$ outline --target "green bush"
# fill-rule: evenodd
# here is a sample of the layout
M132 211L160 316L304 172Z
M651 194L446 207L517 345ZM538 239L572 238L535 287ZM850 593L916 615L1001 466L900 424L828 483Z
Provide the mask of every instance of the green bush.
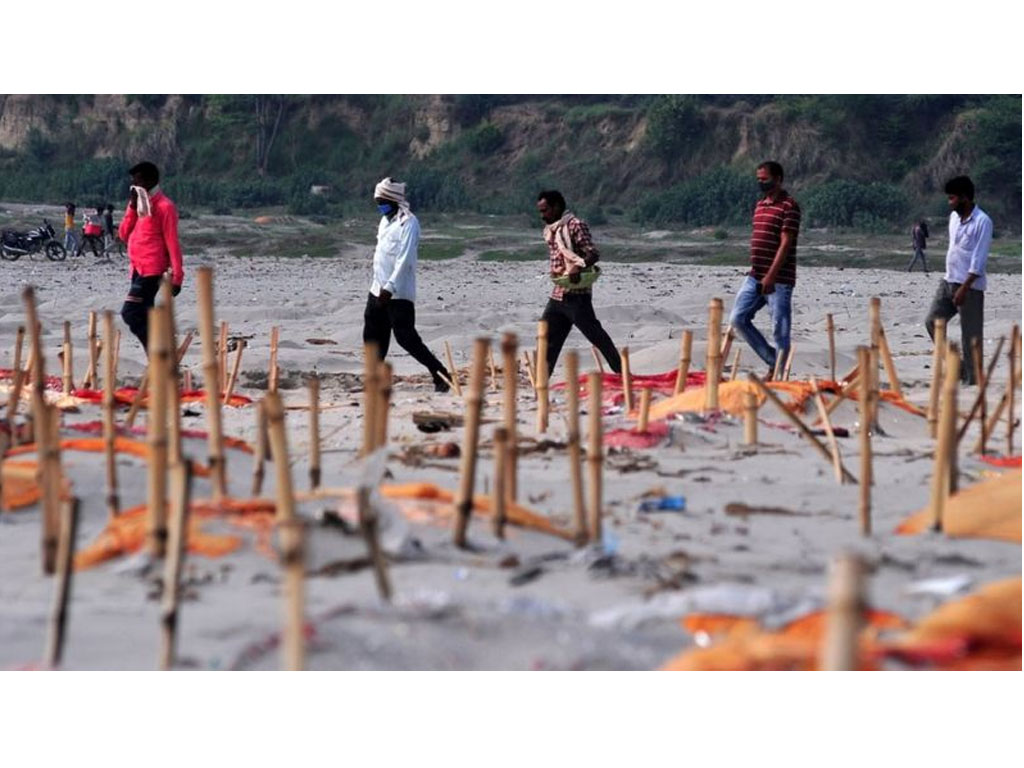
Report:
M900 222L906 220L911 209L907 195L902 189L892 184L877 182L868 184L850 180L834 180L807 190L800 197L805 220L813 226L855 226L874 229L884 222Z
M672 223L694 226L704 226L749 223L757 195L756 186L749 175L729 167L720 167L708 173L691 179L642 199L633 210L632 218L642 224L662 225Z
M472 152L478 155L487 155L496 151L504 144L505 138L500 128L493 123L485 122L473 129L466 137L467 144Z
M648 149L652 154L670 164L682 157L688 156L695 143L700 139L704 124L696 97L690 96L672 95L657 97L649 108L647 113L648 123L645 141Z

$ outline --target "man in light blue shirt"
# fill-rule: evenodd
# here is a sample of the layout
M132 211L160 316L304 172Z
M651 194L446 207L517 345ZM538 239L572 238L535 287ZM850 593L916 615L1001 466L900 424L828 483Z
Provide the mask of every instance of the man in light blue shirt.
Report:
M990 217L974 203L974 185L968 176L958 176L948 181L945 188L951 210L949 221L949 243L946 259L946 272L938 287L925 323L930 336L934 337L934 322L937 317L947 321L959 313L961 325L961 363L960 378L963 383L976 384L972 346L972 339L983 340L983 313L987 258L992 241L993 227Z
M416 267L420 227L417 217L412 213L406 198L406 185L385 177L375 188L374 201L382 216L378 229L376 247L373 260L373 278L364 315L363 341L377 343L380 360L385 360L393 331L396 342L431 372L436 391L446 392L449 386L445 379L450 377L444 367L425 345L415 328Z

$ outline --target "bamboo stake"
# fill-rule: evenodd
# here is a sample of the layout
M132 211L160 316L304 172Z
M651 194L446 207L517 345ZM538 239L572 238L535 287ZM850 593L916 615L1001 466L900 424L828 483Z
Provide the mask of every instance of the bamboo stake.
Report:
M150 369L149 364L147 363L131 405L125 419L125 423L129 428L133 426L141 405L142 401L146 394L149 387Z
M119 367L119 357L121 342L121 329L115 329L114 346L114 370L117 371Z
M860 474L859 515L861 534L867 536L871 534L871 487L873 483L873 473L870 418L873 392L870 385L871 375L861 375L859 396L860 426L860 445L861 459ZM862 371L869 371L871 357L870 350L864 347L858 347L858 356Z
M879 345L883 363L885 368L890 390L895 392L901 398L903 398L903 393L899 376L896 369L888 342L884 327L879 325Z
M15 342L12 372L12 387L8 402L6 419L10 429L11 445L15 446L19 445L19 431L16 427L15 420L20 401L26 375L21 366L25 331L24 326L18 326Z
M532 360L529 351L523 350L522 355L526 366L528 378L535 397L537 396L537 383Z
M220 390L218 384L222 379L218 365L214 324L214 300L212 267L200 267L197 271L197 295L199 328L202 346L203 368L203 375L206 392L206 405L208 428L208 464L211 474L214 501L220 503L227 494L225 457L223 440Z
M651 403L651 390L649 387L641 390L640 410L637 428L638 432L643 433L647 432L649 424L649 415Z
M115 446L116 435L114 390L115 384L113 339L114 318L112 311L108 310L103 313L104 353L103 427L106 477L106 500L108 516L111 520L119 515L119 501Z
M447 362L455 392L457 397L462 398L463 394L460 381L459 371L455 366L451 348L449 342L445 340L444 345Z
M71 325L69 321L64 321L64 338L62 350L63 377L62 378L62 393L69 396L74 387L73 374L73 353L71 335Z
M836 359L835 336L834 321L832 313L826 314L826 329L828 338L830 370L831 381L836 381Z
M359 487L357 491L357 505L360 527L367 545L370 559L374 569L375 580L380 598L386 602L390 602L392 592L384 554L379 542L378 521L377 515L371 504L369 487L364 485Z
M787 382L790 378L790 374L795 354L795 344L791 344L787 353L782 379Z
M284 408L279 393L269 391L264 399L276 474L277 513L276 520L280 538L281 564L285 572L284 582L285 612L284 630L282 634L282 663L284 668L291 671L301 670L304 665L304 576L305 562L303 525L296 515L291 473L288 455Z
M1009 416L1007 425L1006 446L1006 456L1013 456L1014 442L1014 430L1015 426L1014 411L1015 386L1016 352L1020 334L1020 327L1014 323L1011 333L1008 355L1008 383L1006 395L1006 399L1009 407L1008 412Z
M579 416L580 409L579 396L579 367L577 354L574 350L568 352L565 357L568 431L567 442L569 465L569 473L573 503L573 529L578 547L584 545L587 540L585 505L583 493L582 456Z
M261 494L265 471L264 465L267 458L268 450L266 408L263 400L256 402L256 416L257 432L255 444L252 485L251 496L256 497Z
M493 393L498 391L498 385L496 368L493 348L489 348L488 353L488 361L490 373L490 389Z
M23 290L23 299L26 310L26 324L30 330L30 363L32 386L33 431L39 457L38 480L42 493L41 557L43 574L54 574L59 522L59 445L53 445L51 441L53 430L50 424L50 411L45 399L45 360L42 352L41 325L38 319L34 290L30 285ZM57 477L55 481L51 478L55 462Z
M23 349L25 334L25 328L23 325L19 325L16 332L12 370L13 371L21 370Z
M1009 392L1004 392L996 408L990 417L986 427L987 434L993 434L995 428L1007 407L1009 398L1012 397L1012 388ZM980 434L972 450L972 454L980 452L982 443L982 438ZM1011 414L1010 421L1010 426L1013 426L1014 420Z
M719 358L721 366L724 366L724 362L728 359L734 340L735 332L731 323L727 327L726 332L722 338L721 347Z
M548 355L548 323L542 319L538 324L537 363L536 368L538 402L537 421L537 432L544 435L548 429L549 411L549 380L551 371L547 361Z
M603 430L601 409L602 397L602 380L600 374L593 372L588 377L589 444L588 442L587 458L589 473L589 498L590 502L589 515L590 541L600 544L603 540L602 519L603 491Z
M472 510L472 501L475 484L475 476L481 412L483 400L483 383L485 362L489 342L488 338L477 338L474 343L474 351L470 382L470 389L466 404L465 428L460 467L460 481L455 507L453 538L455 546L464 549L467 545L467 530Z
M278 326L271 327L270 348L270 358L268 378L268 386L271 392L278 392L280 372L278 361L279 353L279 341L280 331Z
M624 407L626 414L632 413L633 407L633 396L631 371L628 347L623 347L620 352L621 371L624 399Z
M817 438L798 416L788 409L773 391L767 387L763 381L753 372L747 372L748 380L753 382L763 396L774 404L779 411L790 421L825 460L831 465L832 458L828 450ZM850 481L855 482L854 478L844 468L844 476Z
M505 488L508 500L515 502L518 497L517 467L518 463L517 408L517 336L513 333L505 333L502 338L502 345L504 386L504 425L508 440Z
M89 365L83 383L83 387L88 388L95 388L95 381L97 374L98 355L97 351L97 316L95 311L90 311L88 315L87 338L87 342L89 358Z
M729 381L735 381L738 375L740 359L741 357L742 347L737 346L732 363Z
M1000 337L995 351L990 361L986 372L983 377L981 370L981 360L980 343L975 350L975 375L978 382L978 391L974 402L965 422L961 425L956 436L957 445L962 440L971 422L980 410L981 414L981 421L983 426L987 425L986 398L987 387L998 361L1002 346L1005 341L1005 337ZM987 432L983 427L980 445L983 451L988 436Z
M492 504L492 529L496 538L503 539L507 513L506 509L509 498L508 485L509 475L508 468L509 444L509 436L507 428L502 426L496 428L493 435L494 451L494 468L491 504Z
M192 372L189 368L183 371L183 381L182 386L184 391L189 392L193 391L193 381Z
M722 300L716 297L711 299L709 306L709 320L706 365L705 411L713 412L719 409L718 390L721 377L722 364L721 359L721 320L723 307Z
M310 488L315 491L321 485L321 456L320 433L319 402L320 383L318 375L314 374L309 378L308 383L310 403L310 467L309 471L310 481Z
M747 390L744 394L744 444L755 448L758 442L758 423L757 419L758 405L758 400L755 394Z
M47 668L54 669L58 667L61 661L68 622L68 606L71 598L74 551L79 513L79 499L73 496L61 505L60 541L57 556L57 580L48 636L45 663Z
M832 562L830 579L826 631L819 665L822 670L835 671L856 671L859 667L859 637L864 621L865 603L863 594L864 564L857 555L844 554Z
M378 388L377 405L378 411L375 421L376 436L375 441L375 450L387 446L388 438L388 426L393 376L391 364L385 362L378 365Z
M374 342L366 342L364 346L364 365L363 430L363 443L360 455L364 457L370 455L374 450L376 445L377 433L376 421L379 414L377 403L379 395L379 360L378 345Z
M224 405L229 404L234 391L238 376L243 353L246 347L246 341L240 338L237 342L237 349L236 354L230 375L224 392L223 399Z
M954 454L955 424L957 405L957 388L959 373L958 366L959 356L954 345L950 344L946 354L941 410L935 454L935 464L932 480L931 505L933 525L935 529L941 531L943 527L946 501L952 489L955 471L952 458Z
M870 423L871 429L877 432L879 427L877 406L879 389L880 343L881 328L880 313L881 301L879 297L871 297L869 304L869 325L870 337L869 360L869 377L866 381L873 396L872 407L870 414Z
M168 457L169 477L173 477L173 471L182 461L181 407L181 396L177 344L176 324L174 306L173 286L168 276L163 276L161 289L166 319L166 341L168 353L168 360L166 370L166 386L168 433Z
M220 377L217 384L218 396L226 389L228 375L227 362L228 323L222 320L219 326L219 331L217 349L218 369ZM268 391L275 391L270 388L273 383L268 375Z
M604 369L602 361L600 356L596 348L592 344L591 349L591 353L596 365L597 371L604 375Z
M779 381L780 379L785 360L784 357L778 349L776 353L775 363L773 369L771 377L771 381Z
M147 439L149 447L148 484L147 549L153 557L164 557L167 540L167 474L168 454L167 431L167 405L169 356L166 307L160 306L149 309L148 346L150 360L151 382L147 426Z
M833 459L833 465L837 482L843 484L844 480L841 459L838 445L827 410L819 389L816 378L811 377L811 387L818 410L825 429Z
M178 609L180 590L180 577L187 544L192 476L192 464L188 461L177 462L172 470L171 483L172 495L168 547L168 555L165 562L161 614L161 632L162 640L158 667L162 670L170 670L173 666L175 656Z
M982 345L980 337L972 337L971 342L973 367L976 384L978 390L977 401L980 405L979 416L981 427L981 448L980 452L983 456L986 452L988 437L985 429L987 422L987 400L986 393L988 377L983 375ZM993 364L998 358L1000 349L993 356Z
M44 463L42 496L45 515L47 505L50 505L48 537L44 544L44 549L47 567L46 575L54 573L60 528L61 488L60 412L56 406L47 404L40 429L47 436L45 449L42 454Z
M674 395L678 395L684 391L691 361L692 342L693 334L691 330L684 330L681 337L681 344L680 357L677 370L677 375L674 390Z
M934 336L932 366L932 378L929 395L929 404L927 410L927 420L930 435L934 440L937 436L937 428L939 416L939 398L943 376L942 370L945 357L945 336L946 322L944 318L937 318L934 322Z

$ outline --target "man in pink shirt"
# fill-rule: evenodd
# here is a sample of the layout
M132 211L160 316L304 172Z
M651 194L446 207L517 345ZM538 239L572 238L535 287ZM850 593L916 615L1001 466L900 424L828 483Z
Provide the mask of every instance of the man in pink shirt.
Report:
M184 277L181 248L178 236L178 214L175 205L159 188L159 170L152 162L141 162L130 169L132 184L130 200L119 228L119 238L127 243L131 274L131 285L120 314L132 332L138 337L145 350L148 342L148 310L153 307L163 274L170 269L173 295L179 294Z

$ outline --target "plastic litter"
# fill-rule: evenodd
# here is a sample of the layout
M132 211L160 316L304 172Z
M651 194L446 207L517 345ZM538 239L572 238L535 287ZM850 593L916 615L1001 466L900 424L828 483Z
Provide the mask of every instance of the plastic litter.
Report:
M909 585L903 590L906 595L923 595L943 597L948 597L967 590L972 585L972 579L966 575L957 575L957 576L928 579L915 582Z
M664 511L685 511L686 507L686 502L684 497L679 495L667 495L658 498L645 500L639 506L639 511L646 513Z

